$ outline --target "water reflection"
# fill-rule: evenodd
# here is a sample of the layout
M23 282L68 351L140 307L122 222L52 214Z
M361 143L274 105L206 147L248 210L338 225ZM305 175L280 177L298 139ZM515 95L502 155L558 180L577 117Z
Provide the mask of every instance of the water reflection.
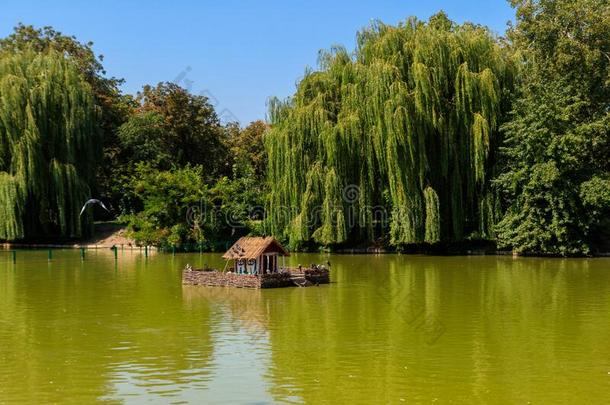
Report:
M358 402L365 398L374 398L380 402L452 400L463 403L473 399L481 402L576 401L584 394L597 396L610 393L607 373L610 350L603 341L609 337L609 275L605 270L608 260L561 260L482 257L462 258L448 257L388 256L378 257L345 256L333 259L335 284L326 288L291 291L285 305L271 312L273 363L270 381L290 381L290 390L299 392L305 403L322 403L330 392L348 402ZM438 320L445 330L439 340L430 344L425 325L420 320ZM276 400L283 400L289 393L279 383L274 390ZM566 392L568 386L575 388Z
M97 399L114 399L144 394L165 396L180 395L185 384L203 388L211 357L211 344L207 308L201 307L196 311L185 312L179 300L181 289L175 282L174 274L149 265L138 255L126 255L121 262L119 271L115 271L113 255L104 252L90 253L84 263L71 252L56 252L50 264L46 258L46 252L33 252L28 263L19 262L5 277L11 281L2 284L10 293L2 295L2 323L12 327L2 329L0 336L1 376L2 397L18 399L23 402L55 402L74 397L89 403ZM194 329L193 320L199 318L198 326Z
M0 275L0 402L128 401L222 403L327 403L336 398L346 403L444 402L522 403L529 402L567 403L610 397L610 324L610 260L559 260L500 257L332 256L332 284L324 286L260 291L180 285L180 270L186 263L224 266L218 255L162 255L146 258L136 253L120 255L116 268L111 251L89 255L83 264L75 253L58 253L49 265L45 252L37 252L15 265L4 263ZM293 255L289 265L328 261L328 256Z
M267 330L268 326L261 291L226 288L203 288L195 286L183 286L184 302L187 308L192 309L202 305L209 306L213 352L210 367L212 374L207 389L198 395L198 401L230 404L243 402L246 397L249 403L268 403L272 400L267 391L263 378L269 365L270 344Z

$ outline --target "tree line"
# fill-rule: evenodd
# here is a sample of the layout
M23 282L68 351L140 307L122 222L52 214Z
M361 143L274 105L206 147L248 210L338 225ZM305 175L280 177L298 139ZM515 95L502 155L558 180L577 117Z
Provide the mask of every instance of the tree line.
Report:
M319 69L307 71L292 98L272 103L271 128L265 140L269 157L269 224L274 234L282 235L293 247L310 244L336 245L375 241L400 247L428 243L491 240L501 247L523 253L581 255L608 248L610 232L610 36L610 3L605 0L512 0L516 13L516 25L509 25L505 38L496 37L485 27L471 23L455 24L442 11L425 22L411 18L395 27L378 22L359 32L356 51L351 54L339 46L319 55ZM356 201L346 200L340 191L351 185L360 190ZM274 207L294 206L293 216L274 216ZM389 221L378 222L371 207L381 207L389 214Z
M318 70L308 69L289 100L270 100L268 122L256 121L243 128L236 123L221 123L210 101L170 82L148 85L135 95L121 93L122 80L105 75L102 56L95 56L91 45L46 27L17 26L12 34L0 41L0 239L15 240L53 236L80 237L93 231L92 213L79 217L80 204L90 196L102 196L113 208L112 216L127 224L133 236L140 242L165 246L195 245L211 250L242 234L272 234L296 248L381 243L399 248L415 245L489 240L518 252L565 255L592 254L610 240L610 37L610 3L606 0L512 0L517 22L508 26L505 37L497 37L486 27L471 23L457 24L441 12L424 22L412 17L394 27L378 21L358 33L355 52L339 46L320 52ZM388 221L379 221L369 207L383 208ZM216 215L197 216L188 210L197 209ZM357 191L353 199L344 195L350 186ZM265 206L266 215L252 208Z
M100 197L112 210L110 216L96 211L97 219L115 219L128 225L133 237L139 242L164 246L193 242L206 249L213 248L215 242L228 240L234 231L222 221L186 221L189 205L210 207L237 218L242 233L253 232L258 224L248 216L247 207L262 204L260 186L264 181L265 165L262 137L267 128L267 123L256 121L242 129L237 123L222 124L214 108L206 97L194 95L174 83L166 82L145 86L135 95L125 94L119 89L124 80L106 76L103 66L103 56L94 55L91 43L82 43L49 27L40 28L19 24L11 35L0 40L0 240L33 240L49 238L78 238L92 233L94 220L92 210L80 217L79 212L87 198Z

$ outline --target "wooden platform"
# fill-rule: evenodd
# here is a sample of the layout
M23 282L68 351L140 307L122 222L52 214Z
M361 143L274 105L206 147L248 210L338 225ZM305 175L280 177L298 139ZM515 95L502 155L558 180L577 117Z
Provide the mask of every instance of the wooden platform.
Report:
M243 274L238 274L231 272L223 272L216 270L207 270L193 269L188 267L183 270L182 279L183 285L194 285L260 289L265 288L302 287L316 286L322 284L327 284L330 282L329 271L324 269L285 270L278 273L257 275Z

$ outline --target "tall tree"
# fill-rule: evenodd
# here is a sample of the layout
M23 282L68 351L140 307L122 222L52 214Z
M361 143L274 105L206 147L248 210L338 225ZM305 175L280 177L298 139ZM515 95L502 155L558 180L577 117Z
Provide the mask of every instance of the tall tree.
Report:
M156 87L145 86L135 99L137 106L127 121L117 130L119 147L116 156L117 163L112 168L112 195L122 213L131 213L142 209L141 196L133 192L133 176L139 176L144 170L161 171L184 168L189 165L197 168L203 175L203 181L210 183L223 175L231 173L228 139L228 129L222 127L213 107L205 97L193 95L186 90L173 83L159 83ZM135 170L139 163L147 163L140 170L137 175Z
M500 246L512 247L515 251L566 255L590 253L593 243L610 230L608 219L610 212L610 38L610 3L606 0L513 0L517 12L517 25L509 31L509 37L522 60L522 71L518 99L515 103L511 121L506 126L505 171L498 179L498 184L506 193L508 208L498 227Z
M49 26L38 28L20 23L14 28L14 32L6 38L0 39L0 54L9 54L29 50L42 54L53 51L68 55L84 79L90 85L94 98L95 103L100 107L100 111L98 120L101 130L103 146L104 164L100 166L97 173L98 183L97 187L102 192L108 191L114 182L111 168L117 166L120 152L119 141L117 137L117 129L127 118L134 106L133 98L129 95L123 95L119 88L124 80L113 77L107 77L103 65L103 55L96 55L92 48L94 43L90 42L85 43L78 41L76 37L65 35Z
M262 182L266 174L266 164L267 158L263 141L263 137L269 127L264 121L258 120L250 123L246 128L240 129L238 126L235 131L232 131L232 135L229 139L231 154L238 167L238 171L242 173L248 170L252 171L256 179Z
M172 158L158 163L160 169L167 169L172 165L183 168L186 164L202 165L206 178L211 179L225 173L230 173L230 166L227 162L228 148L225 133L214 109L206 97L194 95L174 83L159 83L156 87L145 86L136 99L138 106L135 112L119 131L119 136L123 146L130 148L137 148L138 153L164 154ZM148 146L155 149L147 152L143 150ZM143 157L132 156L130 160L138 160Z
M162 115L153 111L135 114L124 124L118 130L121 148L121 161L130 165L134 165L139 162L147 162L153 167L162 168L166 169L172 167L173 157L170 153L170 148L166 145L164 119ZM124 170L124 167L120 167L119 170Z
M32 236L49 235L80 236L82 232L79 211L82 204L90 194L90 188L94 183L95 169L100 157L101 140L97 120L99 112L95 105L93 92L90 85L84 80L72 58L53 50L43 53L38 53L31 50L21 50L11 53L1 53L0 58L0 239L11 240Z
M461 240L466 237L492 238L498 204L489 181L494 175L496 145L501 141L498 128L507 110L514 69L505 49L486 28L470 24L456 25L441 12L426 23L411 18L396 27L378 23L358 34L358 48L352 57L340 46L319 55L320 71L307 71L293 98L286 102L272 102L270 114L272 127L264 141L269 156L270 212L269 224L273 233L289 238L293 246L313 240L322 244L334 244L352 240L368 240L388 235L394 245L447 240ZM388 224L379 224L375 209L381 207L392 215Z

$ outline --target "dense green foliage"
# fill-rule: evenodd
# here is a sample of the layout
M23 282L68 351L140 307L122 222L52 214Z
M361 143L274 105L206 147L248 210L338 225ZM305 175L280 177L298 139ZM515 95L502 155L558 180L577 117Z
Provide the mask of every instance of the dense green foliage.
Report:
M114 174L113 194L123 215L121 219L128 223L134 237L140 242L165 246L192 244L202 245L213 249L218 242L228 241L238 227L240 234L252 231L255 224L250 221L251 208L262 204L260 190L264 168L264 150L262 146L263 123L254 123L242 130L235 122L222 127L216 113L205 97L193 95L173 83L161 83L154 88L146 86L136 99L139 104L127 121L117 130L121 148ZM199 217L196 210L204 210L206 215Z
M136 239L147 244L176 244L185 239L191 239L201 242L205 239L202 230L196 226L190 228L186 225L187 211L190 206L198 206L206 194L206 189L201 168L195 168L187 167L170 171L160 171L141 163L136 166L135 174L131 179L130 187L138 198L143 202L142 210L135 214L128 215L124 218L130 225Z
M117 129L118 147L110 173L112 180L107 191L122 213L132 213L142 208L133 192L132 179L136 175L135 168L140 163L146 163L149 168L159 170L167 170L192 166L201 166L202 174L207 182L211 182L220 177L231 173L229 150L226 139L227 132L220 124L216 113L205 97L192 95L184 89L172 83L160 83L155 87L145 86L142 92L137 95L134 109L126 122Z
M258 231L257 221L252 220L252 208L261 203L258 182L252 176L243 176L232 179L224 176L212 184L206 184L202 166L177 168L169 170L159 170L140 162L136 167L129 186L138 200L142 202L142 209L133 214L124 215L121 219L128 223L133 236L142 243L164 246L176 246L194 244L205 249L216 249L219 242L224 249L234 236L237 228L239 235Z
M28 25L19 24L8 37L0 39L0 54L11 54L28 50L40 53L55 51L69 57L83 78L90 86L93 93L95 102L99 109L97 121L101 130L103 146L103 163L98 168L96 183L92 184L94 188L93 193L97 190L101 193L107 193L113 183L113 174L111 169L119 163L120 146L117 136L117 129L127 118L131 112L134 105L132 97L121 93L118 86L124 81L113 77L106 77L103 65L103 55L96 56L92 49L93 42L81 43L73 36L66 36L50 27L45 27L38 29Z
M517 12L516 26L509 25L507 38L497 38L484 27L468 23L457 26L442 11L426 22L411 18L395 27L377 23L359 33L353 55L340 46L319 54L319 71L307 70L293 97L285 101L271 100L269 123L257 120L243 129L236 122L223 125L208 98L195 95L171 82L146 87L133 97L119 92L120 79L105 77L101 56L94 55L91 43L81 43L48 27L16 26L14 33L0 40L0 240L62 235L78 238L92 222L92 216L78 217L79 207L89 197L102 197L120 219L126 222L138 242L167 246L193 244L209 249L220 248L242 234L271 234L289 241L291 246L381 243L399 246L485 239L518 252L565 255L588 254L610 246L610 2L606 0L511 0Z
M231 155L235 162L238 172L243 173L248 173L252 171L256 179L261 182L265 181L267 165L266 164L267 157L264 146L263 137L269 126L264 122L259 120L251 123L242 130L238 128L233 128L232 134L228 137Z
M52 50L42 53L25 50L1 54L0 59L0 239L16 239L41 235L81 236L82 232L81 222L78 214L82 204L90 196L90 186L94 184L95 168L100 156L101 142L97 125L97 113L91 86L84 81L72 59Z
M515 70L506 51L485 28L468 24L457 26L441 13L424 23L412 18L396 27L378 23L358 34L358 49L353 57L340 47L320 54L320 71L308 71L292 99L285 103L274 102L271 109L272 127L266 140L269 157L270 204L270 225L273 233L287 237L293 247L312 240L325 245L349 241L370 240L389 234L394 245L462 239L466 237L491 238L497 215L497 199L489 183L495 172L495 152L500 141L499 125L507 108ZM388 224L376 225L371 208L380 206L392 215ZM357 185L357 200L348 202L342 195L343 189ZM297 207L288 218L281 207ZM358 213L348 219L351 207Z
M97 100L103 103L107 103L109 109L116 107L116 98L118 94L118 86L123 80L104 77L105 72L102 64L103 56L96 57L93 51L91 42L84 44L77 41L75 37L66 36L50 27L39 29L29 26L19 24L11 35L5 38L0 38L0 52L12 54L29 50L38 53L45 53L52 51L67 55L85 80L89 83Z
M81 206L90 196L101 196L129 225L137 241L163 245L174 245L186 242L205 242L211 247L216 240L229 239L233 234L256 231L259 223L251 220L252 207L262 204L260 184L263 180L266 160L262 140L265 124L257 122L242 130L237 124L222 126L213 107L205 97L193 95L171 82L146 87L134 97L121 94L118 87L122 80L105 77L101 56L95 56L90 43L84 44L49 27L40 29L19 24L12 35L0 40L0 233L0 239L10 240L40 236L80 237L82 224L91 223L91 217L78 215ZM205 206L215 215L208 215L193 223L185 215L191 207Z
M500 246L512 247L515 251L567 255L589 253L610 229L610 35L610 2L597 0L542 0L538 1L513 1L517 8L517 25L508 33L513 45L523 60L519 91L510 122L506 124L505 171L498 177L498 187L505 191L508 208L506 215L498 226Z
M186 90L173 83L161 83L154 87L146 86L136 99L139 105L135 112L130 118L126 125L135 125L131 120L138 120L142 114L149 114L157 120L159 126L157 134L161 136L157 141L165 154L171 156L172 163L178 166L193 165L201 165L206 169L204 174L210 178L229 173L231 169L226 164L228 156L224 139L224 130L221 126L216 112L206 97L191 94ZM121 128L119 132L123 145L128 132ZM144 128L141 135L145 135L147 128Z

